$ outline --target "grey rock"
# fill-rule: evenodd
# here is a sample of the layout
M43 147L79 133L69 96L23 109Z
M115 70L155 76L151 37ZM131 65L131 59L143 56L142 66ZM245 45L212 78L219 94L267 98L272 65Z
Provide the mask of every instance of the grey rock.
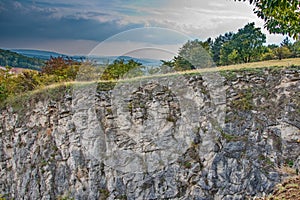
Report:
M296 101L300 90L299 79L295 79L296 70L285 70L279 73L265 70L264 75L244 72L238 72L234 84L217 74L191 75L138 81L129 83L118 83L111 91L100 91L93 87L74 89L72 94L66 93L64 98L58 101L47 99L41 99L36 102L24 113L18 113L11 107L1 110L0 121L0 194L10 199L56 199L60 197L80 199L206 199L244 199L270 193L273 187L288 174L281 174L277 169L289 163L292 168L300 170L299 102ZM246 90L251 93L249 102L238 95ZM243 104L251 103L251 111ZM267 97L264 88L272 95Z

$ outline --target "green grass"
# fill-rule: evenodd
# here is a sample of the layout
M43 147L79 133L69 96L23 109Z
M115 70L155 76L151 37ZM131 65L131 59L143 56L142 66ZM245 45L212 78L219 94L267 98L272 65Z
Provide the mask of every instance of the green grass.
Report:
M240 71L250 71L255 73L259 73L260 69L265 68L271 68L275 70L287 67L298 69L300 68L300 58L294 58L292 59L274 60L268 61L248 63L242 64L200 69L185 71L175 72L164 74L159 74L150 76L136 77L127 79L123 79L110 81L92 81L80 82L82 81L64 82L55 84L39 88L33 91L25 93L21 95L10 97L4 101L0 102L0 109L2 109L8 105L9 105L18 110L22 110L28 102L35 100L39 100L47 98L56 99L60 97L65 94L67 90L83 87L94 84L97 84L97 90L107 91L113 89L117 83L129 83L163 78L168 77L175 77L185 75L192 75L203 74L211 72L220 72L221 76L226 74L222 72L228 72L226 78L234 80L237 72Z
M235 71L251 71L255 73L262 71L259 69L264 68L274 68L279 69L277 68L296 66L300 66L300 58L293 58L291 59L276 60L257 62L240 64L236 65L220 66L218 67L206 68L191 70L183 71L179 71L163 74L157 74L153 75L136 77L132 78L115 80L105 81L101 80L96 82L106 84L124 83L129 82L133 82L150 79L169 77L174 77L182 75L192 75L203 74L211 72ZM72 83L76 84L81 82L77 82L76 81L72 82ZM87 83L89 82L84 82Z
M9 98L2 102L0 102L0 109L2 109L9 105L10 107L11 105L15 112L23 112L28 106L29 108L31 103L32 104L40 100L47 99L52 99L54 100L59 99L67 92L71 90L72 83L68 82L66 83L56 84L37 89L37 90L32 91L24 93L24 94L13 96L7 97Z

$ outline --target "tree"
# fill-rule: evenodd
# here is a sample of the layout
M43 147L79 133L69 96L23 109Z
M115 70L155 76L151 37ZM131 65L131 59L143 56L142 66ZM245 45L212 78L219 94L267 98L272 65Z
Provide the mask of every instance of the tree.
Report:
M290 57L292 54L289 49L289 48L285 46L280 46L282 47L275 48L274 51L275 56L280 60L286 58Z
M221 50L220 61L221 64L232 64L232 61L238 62L242 62L246 63L260 59L260 56L263 50L263 45L266 41L266 36L262 33L260 28L255 28L255 24L253 23L249 23L243 28L238 30L237 34L233 34L232 39L225 43L223 45ZM231 59L232 59L234 55L234 59L233 60L229 60L229 56L231 53Z
M67 80L75 80L77 73L79 69L79 65L82 63L73 60L69 58L57 57L51 57L45 64L42 68L42 73L49 75L54 75L54 77L58 80L56 81Z
M238 63L239 59L238 51L234 49L228 56L228 61L231 63Z
M269 45L265 47L264 46L264 51L261 56L261 60L271 60L276 59L276 55L275 54L274 49L278 48L278 45L274 44L271 44Z
M292 50L292 56L295 57L300 57L300 40L298 41L297 41L293 44L291 48Z
M231 40L233 35L235 35L231 32L227 33L223 34L225 35L219 35L212 44L211 49L212 58L214 62L218 65L220 65L220 58L221 50L224 44L225 43Z
M196 68L188 61L189 60L181 56L175 56L173 60L174 64L174 70L178 71L182 71L194 69Z
M210 54L212 43L211 37L210 39L209 37L205 42L201 41L197 39L192 41L189 41L182 46L179 51L178 55L179 56L174 58L175 66L176 70L186 70L198 68L204 68L209 67L213 65L213 61Z
M9 91L7 89L7 81L6 81L9 76L12 76L9 73L9 69L4 69L6 70L0 69L0 102L5 100L8 96L9 95Z
M111 64L107 66L107 67L103 73L101 79L106 80L113 80L123 78L129 78L143 75L143 71L142 69L143 67L141 63L137 62L132 59L128 61L126 61L123 59L117 59Z
M235 48L236 47L233 42L229 41L225 43L224 44L221 49L220 52L220 64L222 65L235 64L240 62L239 59L240 61L240 56L238 52ZM237 58L236 56L234 64L232 61L234 60L229 60L233 58L228 56L234 52L238 53L237 54Z
M30 58L25 56L8 50L4 50L0 49L0 65L3 66L9 66L19 68L24 68L29 69L40 70L40 66L44 65L44 61L36 58Z
M292 42L288 39L290 38L286 37L285 38L280 45L283 46L287 46L285 47L291 48L292 44Z
M266 42L266 38L265 34L262 33L260 28L255 28L255 22L247 24L244 28L238 30L238 32L233 38L233 39L238 47L237 49L242 59L245 63L249 62L254 58L258 56L261 52L263 44Z
M35 70L27 70L27 69L18 74L11 74L9 70L9 68L5 69L7 70L1 70L0 68L0 100L2 101L6 100L9 96L12 96L24 93L30 91L31 91L42 85L43 85L43 81L45 80L45 76L44 78L41 73Z
M265 21L265 26L269 31L271 33L275 33L286 34L296 39L299 39L300 27L300 13L299 15L300 7L300 0L249 0L249 2L255 6L254 13L259 17ZM237 0L240 1L247 1L245 0Z

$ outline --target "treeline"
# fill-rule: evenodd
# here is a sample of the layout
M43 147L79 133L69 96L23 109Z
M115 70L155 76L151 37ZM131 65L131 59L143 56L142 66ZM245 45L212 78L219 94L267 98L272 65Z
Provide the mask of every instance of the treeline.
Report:
M39 70L42 65L44 65L44 61L40 59L27 57L11 51L7 50L0 49L0 66L6 67L6 66L18 68L23 68L28 69Z
M260 28L256 28L254 23L249 23L242 28L236 33L230 32L220 35L212 41L211 37L204 41L197 40L189 41L180 48L178 55L174 57L171 61L163 61L164 64L174 68L176 70L186 70L205 67L212 65L217 65L217 66L252 62L277 59L291 58L300 57L300 42L299 40L293 43L286 37L280 45L272 44L266 46L266 35L262 33Z
M244 63L257 61L295 57L300 57L300 41L292 43L288 38L284 39L280 45L271 45L265 46L266 36L262 33L260 28L256 28L254 23L250 23L235 33L230 32L219 36L214 40L210 38L204 41L197 40L189 41L180 48L178 55L169 61L162 61L161 67L148 68L144 67L141 63L131 60L118 59L113 62L104 66L100 66L87 61L83 62L61 57L53 58L47 61L39 64L39 71L31 70L26 70L20 74L12 74L8 67L5 71L0 69L0 101L5 101L8 97L13 96L37 89L51 84L70 81L111 80L116 80L122 78L130 78L147 74L157 74L166 73L172 71L180 71L201 68L206 68L210 66L214 66ZM18 57L9 59L11 63L16 60L22 60L24 56L6 51L5 54ZM38 64L39 62L34 60L32 64ZM30 68L27 62L24 68ZM7 62L1 65L10 65ZM26 62L26 59L22 61Z
M103 80L113 80L123 78L129 78L143 75L144 71L143 72L144 68L141 63L131 60L126 61L122 59L115 60L114 62L106 66L102 66L96 65L90 62L83 62L75 61L69 58L58 57L56 58L52 57L51 59L45 62L40 71L32 70L25 70L19 74L14 74L10 72L9 67L5 70L0 70L0 102L4 102L8 97L15 96L21 94L25 92L31 91L56 83L72 81L80 81Z

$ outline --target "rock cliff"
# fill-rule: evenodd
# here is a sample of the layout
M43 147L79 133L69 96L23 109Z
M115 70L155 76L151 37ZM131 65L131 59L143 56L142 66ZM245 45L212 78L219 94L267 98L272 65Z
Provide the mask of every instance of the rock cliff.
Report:
M7 199L204 199L245 199L270 193L275 185L285 177L299 172L300 164L300 67L290 67L288 68L269 68L200 74L180 75L106 83L78 85L61 90L59 98L45 97L41 94L37 94L17 108L10 106L2 109L0 119L0 194Z

